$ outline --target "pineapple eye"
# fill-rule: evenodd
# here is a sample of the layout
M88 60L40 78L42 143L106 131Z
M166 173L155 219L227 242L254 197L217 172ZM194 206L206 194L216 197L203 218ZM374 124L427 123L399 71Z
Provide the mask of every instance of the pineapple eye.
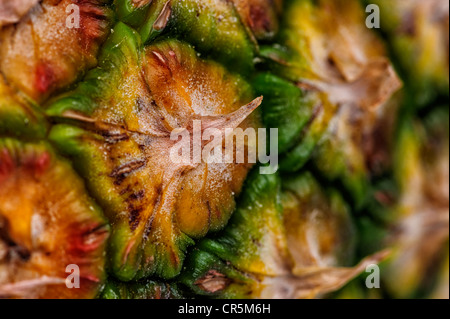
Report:
M387 290L398 298L406 298L419 289L430 270L436 267L426 256L436 256L446 253L448 238L449 217L448 213L449 209L448 184L449 174L449 115L448 106L432 111L422 119L422 123L405 116L399 130L395 153L395 180L399 190L395 204L390 206L387 210L390 215L389 227L398 230L390 237L395 252L386 267L385 279L387 283ZM393 284L394 279L402 285ZM405 268L408 264L412 268ZM402 272L401 269L410 269ZM422 225L419 229L416 225Z
M0 298L92 298L97 295L104 279L106 241L109 233L109 227L101 211L86 194L83 183L67 162L57 157L46 142L24 143L10 138L0 138L0 274ZM66 285L66 278L70 275L66 271L69 265L76 265L80 289L69 289Z
M249 29L248 32L257 40L272 40L278 31L279 25L279 16L282 10L283 4L281 0L252 0L248 1L242 0L232 0L233 3L238 13L243 24Z
M309 122L300 121L289 124L292 130L284 133L285 152L280 162L280 169L284 171L296 171L301 169L310 159L316 169L332 182L340 181L351 194L357 206L362 207L368 189L371 177L382 174L388 165L389 142L392 140L398 96L394 94L401 88L401 83L390 62L380 39L364 25L364 11L357 1L290 1L286 6L279 32L275 39L277 45L265 46L261 49L261 54L265 59L265 66L279 76L291 81L291 85L296 85L301 92L296 94L296 101L293 94L287 94L287 86L276 88L270 85L275 81L269 78L257 78L258 94L277 97L263 105L266 111L265 117L271 120L271 126L287 128L285 116L276 116L284 111L296 118L301 111L309 115ZM279 104L284 95L290 103Z
M391 5L389 1L383 0L377 0L373 2L380 7L381 19L384 23L381 24L382 31L386 34L388 42L392 50L393 56L398 62L398 68L403 77L408 88L408 92L411 96L411 102L409 108L421 108L432 102L439 96L449 96L449 7L445 1L434 0L421 3L410 1L397 1Z
M234 196L240 192L242 184L252 164L225 163L221 164L200 162L195 165L178 164L171 161L170 150L174 143L169 137L173 129L189 129L193 119L200 119L207 123L221 123L220 118L230 113L230 121L243 128L256 127L258 123L258 114L247 117L252 110L259 105L260 100L252 101L253 93L248 83L241 77L228 72L218 64L199 58L191 46L175 40L160 41L143 49L135 31L120 22L105 45L100 57L100 67L89 72L85 80L76 89L49 105L47 112L59 125L54 126L49 138L66 154L75 159L78 170L88 182L88 187L103 207L113 226L110 249L113 273L123 281L155 275L168 279L179 274L187 247L209 232L221 229L228 220L235 206Z
M100 44L104 41L110 30L111 12L104 4L110 1L105 0L83 1L77 4L79 11L79 28L72 28L67 24L68 14L66 10L69 5L73 5L73 1L69 0L55 1L46 0L42 1L7 1L8 4L14 2L36 5L27 12L21 8L20 13L26 13L18 23L0 28L0 69L10 83L39 103L45 100L54 92L63 89L78 79L83 72L97 64L97 55Z
M251 173L246 181L243 193L239 200L237 208L225 230L213 239L203 239L190 254L179 280L196 294L219 298L314 298L344 285L364 270L367 265L385 259L387 254L383 252L368 257L355 266L351 267L355 250L353 222L350 216L349 208L337 191L325 191L310 173L305 173L291 176L259 175L256 170Z
M355 245L354 239L356 234L350 214L350 208L339 193L332 189L324 189L310 173L304 173L292 178L286 178L283 187L282 201L284 210L284 225L286 229L288 248L294 260L294 272L309 267L329 267L350 266L354 257Z
M0 0L0 298L202 299L221 298L257 299L304 298L448 298L449 174L449 4L447 0L323 0ZM184 305L178 313L212 313L213 307ZM243 312L260 311L258 306L244 307Z

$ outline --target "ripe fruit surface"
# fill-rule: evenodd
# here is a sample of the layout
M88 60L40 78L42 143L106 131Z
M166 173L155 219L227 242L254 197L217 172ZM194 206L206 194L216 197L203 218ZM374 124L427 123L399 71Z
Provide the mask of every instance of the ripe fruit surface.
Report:
M67 162L58 158L46 143L23 143L13 139L0 138L0 298L94 298L97 294L105 277L105 256L106 242L109 232L109 227L100 209L86 194L83 183ZM69 289L66 285L66 279L70 273L65 273L68 265L78 265L80 285L80 289Z
M53 127L50 137L60 150L74 159L77 170L87 179L89 188L100 203L105 207L105 211L113 226L110 249L114 274L123 281L154 275L169 278L176 276L181 268L186 248L193 243L193 239L200 238L210 231L217 231L225 225L235 206L234 196L239 193L251 163L207 163L203 157L202 162L174 163L170 153L176 142L170 138L172 130L186 129L191 139L193 120L202 120L202 131L208 127L257 127L258 119L256 114L247 118L260 103L260 99L252 102L252 89L240 76L230 73L218 64L198 58L192 47L176 40L161 41L143 49L136 32L124 24L118 24L102 51L100 67L91 71L77 88L49 106L47 113L57 121L73 121L72 125L62 124Z

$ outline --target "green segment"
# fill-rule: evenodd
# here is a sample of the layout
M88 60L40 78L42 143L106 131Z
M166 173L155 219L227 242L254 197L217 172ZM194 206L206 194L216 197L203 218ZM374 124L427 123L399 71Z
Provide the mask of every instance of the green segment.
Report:
M293 177L283 178L283 192L282 201L284 209L284 222L288 239L288 246L295 260L296 268L312 266L352 266L354 257L356 240L356 233L350 213L350 208L337 191L333 189L327 189L321 186L309 171Z
M448 29L448 11L440 16L441 9L439 0L426 3L393 1L385 0L370 1L379 6L381 13L381 29L387 36L387 41L400 71L407 84L410 101L409 107L424 107L440 95L448 96L449 92Z
M385 291L393 298L416 298L426 295L434 279L436 263L447 247L448 235L448 185L449 137L449 112L447 106L440 106L425 116L420 121L409 114L404 116L399 124L398 133L394 155L394 171L393 182L396 186L395 190L387 189L381 189L377 197L382 204L378 206L376 211L372 213L377 222L367 222L361 223L361 231L364 235L361 245L370 250L386 244L393 250L391 258L386 262L381 270L382 279L385 284ZM370 244L368 237L372 233ZM394 232L386 230L398 230Z
M254 85L270 100L263 103L263 116L268 124L280 129L280 169L285 172L299 171L309 160L325 179L343 186L352 197L357 208L361 208L367 196L372 176L384 171L388 160L379 159L380 163L372 164L376 159L367 146L377 142L383 138L390 140L392 136L384 137L376 128L384 121L388 125L392 125L389 117L395 117L396 107L386 104L399 84L394 73L378 64L383 60L388 64L381 41L369 30L362 26L364 13L357 1L338 1L334 2L301 0L286 1L280 31L275 38L276 44L262 46L260 53L263 58L264 67L291 84L288 90L288 83L281 88L278 81L270 80L268 75L259 77ZM390 87L379 89L375 88L385 81L393 82ZM354 53L358 51L366 62L360 62ZM374 74L383 74L387 79L377 78ZM345 11L345 15L337 17L339 10ZM261 86L261 79L266 79L267 83ZM382 132L391 132L390 126Z
M142 236L137 235L130 223L134 209L129 203L126 185L111 177L116 167L133 160L140 160L139 145L145 137L129 138L110 143L103 132L107 132L114 139L115 130L129 135L129 131L121 131L119 127L132 129L128 123L134 123L135 115L139 99L145 99L148 95L142 75L141 61L142 57L139 35L126 25L119 23L103 48L99 61L99 67L91 71L76 89L57 100L48 108L47 114L60 121L66 121L74 123L54 125L49 137L62 153L73 159L74 165L86 180L89 190L104 208L106 213L113 225L109 248L112 272L119 278L126 281L136 278L141 278L154 274L166 278L175 276L181 267L179 260L183 260L186 247L193 242L190 238L179 232L164 240L172 241L173 246L169 248L144 240ZM127 184L137 193L141 186L144 190L146 185L139 185L146 176L147 170L137 172ZM94 129L90 128L90 118L100 116L100 121L96 120ZM101 131L104 124L106 131Z
M100 296L101 299L182 299L184 298L183 294L176 283L170 283L158 282L150 280L146 280L141 282L127 283L121 282L111 279L110 279L105 286Z
M313 49L315 38L320 39L323 35L323 31L317 21L313 17L317 9L313 1L307 0L292 0L286 2L279 33L275 37L276 45L266 45L262 46L260 53L263 58L267 59L268 66L274 73L279 75L294 82L304 79L318 79L320 70L316 69L315 58Z
M211 298L228 299L247 299L252 297L255 293L254 289L258 284L258 277L253 276L242 272L238 270L228 263L222 260L215 255L199 249L195 249L190 252L189 258L186 261L183 272L178 278L180 282L186 286L195 294L199 296L206 296Z
M305 173L289 178L283 177L283 183L277 175L260 175L255 170L247 180L245 190L239 200L237 209L226 229L217 236L202 240L190 254L179 280L191 289L194 293L219 298L255 298L270 295L271 285L277 285L277 277L281 281L291 277L294 281L295 274L312 269L352 265L355 247L355 232L349 208L340 195L335 190L323 190L311 174Z
M59 97L56 101L52 102L47 111L47 115L55 117L62 117L66 111L75 111L85 116L91 116L97 109L107 107L108 103L115 102L121 98L125 98L119 102L123 104L134 103L133 97L137 98L139 92L134 92L134 96L128 96L122 93L120 89L126 90L132 81L141 82L140 74L141 52L141 43L138 34L130 28L120 22L115 28L113 32L104 45L100 53L98 67L90 71L74 91L66 93L63 97ZM125 105L122 107L129 107L129 105Z
M313 103L307 97L303 91L288 81L269 73L264 73L255 77L252 83L257 95L262 95L264 98L261 108L263 112L263 120L266 127L279 129L278 136L278 149L279 153L284 153L297 143L303 130L312 116L313 108Z
M118 20L123 22L137 29L142 24L146 17L147 12L153 1L151 0L135 1L137 0L115 0L114 3L115 7L115 11L117 15Z
M47 124L45 118L35 106L18 93L9 88L2 78L0 78L0 135L5 136L9 136L28 139L40 139L45 137L47 130Z
M217 237L203 240L190 254L179 280L186 285L195 293L212 297L225 298L251 298L259 293L253 289L259 289L258 277L277 274L277 263L285 264L285 260L278 260L277 258L288 258L284 239L282 213L279 196L280 181L278 175L260 175L258 170L254 170L247 180L236 211L233 215L226 229Z
M224 260L231 262L233 266L243 271L262 273L270 273L274 272L269 263L264 263L264 254L268 252L269 246L273 244L280 249L284 249L282 210L279 201L279 192L280 182L277 175L261 175L255 170L246 183L245 191L241 197L236 211L233 215L227 227L219 238L211 239L206 239L198 246L204 250L215 254Z
M130 5L128 0L118 0L115 5L120 20L137 28L144 43L149 43L161 35L177 37L194 45L198 52L212 57L218 61L226 64L229 68L245 74L250 72L253 68L253 60L255 52L255 46L248 37L246 30L231 2L219 0L198 1L192 0L153 0L150 5L139 8L134 8Z

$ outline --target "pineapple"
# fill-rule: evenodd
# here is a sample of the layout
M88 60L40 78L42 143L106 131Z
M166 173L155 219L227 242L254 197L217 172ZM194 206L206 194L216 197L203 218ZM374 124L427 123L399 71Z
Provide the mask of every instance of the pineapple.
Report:
M377 212L383 217L381 224L387 231L386 235L380 239L384 245L392 246L392 254L383 266L382 271L386 292L397 298L423 297L432 292L434 280L438 277L440 264L445 265L446 252L448 248L448 209L449 198L448 191L449 132L448 123L449 115L447 107L438 107L420 121L411 116L405 116L400 124L394 154L394 161L395 173L393 177L395 189L378 189L377 199L383 208Z
M270 70L299 88L297 94L304 97L296 100L297 107L281 110L291 104L281 100L269 101L268 110L263 116L271 118L270 125L281 126L286 119L282 116L272 115L272 107L276 113L292 112L292 117L306 103L311 116L306 129L304 121L296 121L297 127L292 126L291 133L301 131L301 133L292 134L286 142L286 151L281 162L281 169L287 172L300 170L310 158L318 171L329 181L341 181L344 188L350 192L357 207L362 206L370 183L370 177L383 171L386 162L383 147L376 139L390 140L389 132L385 138L379 133L380 125L387 132L391 131L396 111L395 92L401 87L401 83L388 59L382 42L365 26L363 11L357 1L319 1L317 5L310 1L299 1L288 1L286 11L276 44L262 49L262 54L267 58ZM268 83L258 82L259 94L265 95L266 86L270 93L276 79L269 76Z
M405 82L408 86L411 97L409 101L410 107L420 108L428 106L441 96L449 96L449 5L446 1L434 0L425 2L417 1L395 1L377 0L372 2L380 6L383 21L382 28L391 43L391 51L400 71L404 74Z
M104 5L104 1L80 1L79 8L79 20L80 28L72 28L66 27L68 16L66 12L69 5L73 4L72 0L58 1L47 0L49 1L40 1L16 24L4 26L1 31L1 42L0 63L2 71L10 85L20 90L36 102L41 103L53 93L68 86L78 79L88 69L96 65L98 52L100 45L109 34L112 16L112 11Z
M448 6L436 0L425 5L418 1L393 1L393 11L385 0L374 1L381 7L382 30L370 30L365 24L365 1L355 0L28 0L12 1L0 0L0 298L94 298L117 299L219 298L448 298L448 32ZM259 163L251 162L253 143L249 137L241 148L232 140L238 154L229 161L174 161L172 151L178 144L172 132L189 136L189 148L207 149L206 139L195 142L193 138L198 121L201 134L213 129L226 136L227 129L257 132ZM362 273L373 263L381 266L381 289L368 290ZM267 166L261 157L263 147L277 148L280 163L273 174L261 174ZM261 128L277 128L278 134L271 132L270 141L261 138ZM80 289L69 289L70 280L78 270ZM216 142L213 152L226 146Z
M341 287L363 270L367 265L378 262L386 256L386 252L381 252L369 257L354 267L343 267L352 264L355 247L353 223L349 209L339 193L332 189L323 190L310 173L305 173L286 181L285 189L281 189L281 179L277 176L265 177L254 172L248 179L240 204L230 223L221 235L213 239L204 239L192 254L185 271L181 276L181 281L198 294L219 298L310 298L323 295Z
M209 164L185 165L171 163L170 150L175 142L170 139L170 132L177 128L189 128L193 119L197 118L220 128L221 114L231 114L229 124L240 125L244 128L257 127L258 117L247 117L259 102L252 103L251 86L241 77L230 74L220 65L204 60L200 60L192 47L177 40L165 40L143 48L135 31L124 24L119 23L104 46L99 67L90 71L76 89L51 103L45 113L59 123L50 130L49 137L65 155L78 160L78 169L85 178L94 196L105 208L105 213L114 225L111 240L112 271L122 280L140 279L154 275L167 279L179 274L187 247L209 232L221 229L228 219L235 206L234 194L238 194L251 164ZM67 120L72 120L73 124L63 123Z

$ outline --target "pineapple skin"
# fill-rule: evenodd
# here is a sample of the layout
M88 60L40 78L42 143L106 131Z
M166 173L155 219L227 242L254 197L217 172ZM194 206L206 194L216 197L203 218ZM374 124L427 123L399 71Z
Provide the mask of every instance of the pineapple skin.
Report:
M15 14L0 22L0 140L13 138L17 143L44 143L58 158L67 157L75 170L69 173L88 185L78 190L98 208L95 215L108 217L112 231L107 246L99 249L109 261L100 268L99 282L86 295L109 299L218 298L448 298L448 211L448 167L443 164L448 157L448 30L448 6L434 19L439 0L420 12L420 2L413 1L404 8L395 0L393 10L386 10L391 4L383 0L373 1L381 7L382 35L364 26L364 1L256 0L146 0L81 1L83 28L62 34L67 45L56 44L51 33L36 42L30 41L24 20L31 18L42 33L64 19L63 9L71 0L54 3L46 1L33 7L15 8ZM147 114L138 112L146 89L139 69L158 70L160 57L164 51L181 57L180 78L190 78L195 72L218 85L210 87L213 93L223 97L224 105L242 106L258 96L264 96L261 106L245 122L246 126L279 128L280 172L270 176L258 175L259 167L235 167L231 192L224 187L209 199L218 203L219 218L207 219L196 205L189 207L196 196L174 192L184 208L175 222L162 218L156 227L167 232L149 236L151 244L134 245L134 229L139 228L139 219L124 220L115 216L135 211L125 205L125 195L112 195L117 186L108 178L112 176L99 145L116 137L98 134L104 127L86 130L87 119L114 125L122 112L127 126L148 129L138 121ZM369 263L381 263L382 289L367 290L361 274ZM182 85L157 84L177 76L171 70L166 79L155 73L152 90L164 94L186 89ZM33 46L49 54L56 65L24 57L19 47ZM114 154L119 160L125 153L137 158L137 145L115 140L118 145ZM139 178L132 179L131 190L138 194L139 184L146 185L144 175L153 176L151 168ZM414 16L415 32L406 29L404 11L421 13ZM171 115L188 118L186 110L178 106ZM430 227L438 229L433 236L425 236ZM11 31L16 23L20 31L14 36ZM197 93L208 99L207 89ZM46 293L32 297L52 297ZM406 226L416 224L415 232Z

